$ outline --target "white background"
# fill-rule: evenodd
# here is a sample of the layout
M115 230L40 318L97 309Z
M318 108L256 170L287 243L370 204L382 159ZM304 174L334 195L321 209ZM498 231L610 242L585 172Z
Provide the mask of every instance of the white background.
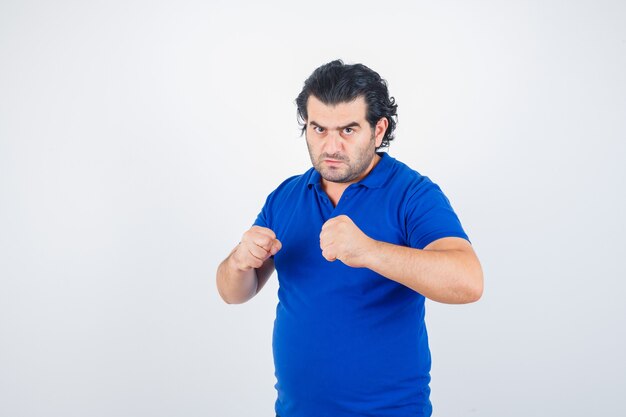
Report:
M484 297L475 305L455 306L426 303L433 358L431 393L435 416L622 416L626 414L625 308L626 160L626 5L620 1L457 1L384 3L379 1L256 2L218 1L0 1L0 416L272 416L275 397L271 342L277 285L275 277L253 301L236 307L223 304L215 288L215 269L253 221L268 193L284 179L310 167L303 137L299 137L294 101L305 79L318 66L336 58L367 64L385 78L400 107L397 139L388 152L438 183L451 200L483 264L486 282Z

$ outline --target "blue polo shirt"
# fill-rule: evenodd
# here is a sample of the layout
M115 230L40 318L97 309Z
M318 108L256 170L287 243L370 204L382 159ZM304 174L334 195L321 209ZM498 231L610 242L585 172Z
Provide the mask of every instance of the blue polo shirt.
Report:
M448 200L436 184L385 153L380 153L381 160L364 179L347 187L335 208L321 186L319 173L313 167L303 174L289 178L270 194L254 224L272 229L282 243L282 248L274 257L279 282L278 299L273 336L277 397L275 411L282 417L430 416L432 411L429 394L431 360L424 318L424 296L407 287L365 268L351 268L339 261L329 262L322 256L319 240L322 225L334 216L347 215L366 234L376 240L421 249L436 239L447 237L468 238Z

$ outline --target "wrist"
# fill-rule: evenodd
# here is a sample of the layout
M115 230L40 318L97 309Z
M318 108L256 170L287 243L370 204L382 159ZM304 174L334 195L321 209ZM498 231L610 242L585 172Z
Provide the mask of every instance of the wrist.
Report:
M367 268L375 271L380 260L381 255L383 248L384 242L378 241L371 238L366 252L366 258L365 263Z
M245 272L251 269L251 267L247 267L243 266L239 260L238 255L238 251L241 247L241 243L239 243L239 244L234 250L229 258L228 257L229 265L230 269L234 271L235 272Z
M359 263L361 267L372 269L379 249L380 242L374 239L368 237L364 244L363 249L359 257Z

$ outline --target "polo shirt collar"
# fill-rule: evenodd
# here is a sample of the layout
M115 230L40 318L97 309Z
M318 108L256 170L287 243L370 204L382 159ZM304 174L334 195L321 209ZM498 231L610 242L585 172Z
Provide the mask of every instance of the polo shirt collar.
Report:
M368 188L378 188L382 187L389 176L391 172L391 168L393 164L393 158L389 156L386 152L376 152L381 158L377 164L365 178L355 184L364 186ZM320 184L321 175L313 168L307 184L309 188Z
M378 163L370 172L364 179L357 183L364 186L368 188L379 188L383 186L385 182L388 178L391 173L391 169L393 164L393 158L384 152L376 152L381 158Z

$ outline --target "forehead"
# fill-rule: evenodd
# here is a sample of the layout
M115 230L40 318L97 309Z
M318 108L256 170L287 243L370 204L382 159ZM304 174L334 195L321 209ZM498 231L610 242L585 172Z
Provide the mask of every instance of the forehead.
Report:
M367 105L363 96L358 96L354 101L339 103L335 105L326 105L314 96L310 95L307 101L307 105L308 121L313 121L324 124L331 122L341 124L364 120L366 116Z

